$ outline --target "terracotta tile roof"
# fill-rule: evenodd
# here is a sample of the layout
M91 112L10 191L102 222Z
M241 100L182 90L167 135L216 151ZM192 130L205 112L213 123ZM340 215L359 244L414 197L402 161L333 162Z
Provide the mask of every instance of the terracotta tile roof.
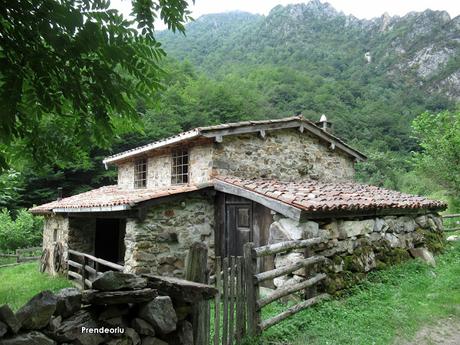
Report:
M80 209L86 209L90 212L95 211L99 208L106 208L114 210L128 209L141 202L171 195L195 191L207 187L212 186L212 184L201 184L203 185L180 186L158 189L138 189L130 190L122 189L115 185L106 186L83 193L62 199L59 201L55 201L32 208L30 211L35 214L42 214L49 213L56 210L74 212Z
M201 137L213 137L212 133L222 132L227 130L245 127L249 129L254 128L254 131L257 131L256 125L274 125L278 124L282 126L283 124L296 123L305 127L305 130L316 136L321 136L323 139L332 143L340 149L346 150L347 153L353 156L357 159L363 160L367 157L360 152L354 149L339 138L330 133L323 130L313 122L303 117L303 115L289 117L277 119L250 121L245 121L200 127L163 139L138 147L106 157L103 161L104 164L108 164L151 151L156 149Z
M338 182L334 183L313 181L287 182L283 182L269 179L244 179L233 177L226 177L218 176L216 180L253 192L303 210L313 212L348 211L366 211L392 209L445 209L447 206L444 202L432 200L423 197L411 195L374 186L366 185L353 182Z

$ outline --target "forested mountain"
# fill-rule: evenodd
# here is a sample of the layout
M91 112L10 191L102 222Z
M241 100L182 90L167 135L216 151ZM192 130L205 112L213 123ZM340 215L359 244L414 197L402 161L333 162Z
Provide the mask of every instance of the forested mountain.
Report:
M139 99L137 107L142 122L132 134L117 136L109 150L93 150L65 164L44 164L39 167L24 165L0 176L0 204L11 208L28 206L54 198L56 186L64 186L64 194L68 195L114 181L114 171L104 171L101 162L102 156L198 126L239 120L282 117L301 113L315 121L324 113L334 124L335 132L370 157L369 162L359 167L358 177L363 181L416 193L431 194L437 187L430 181L424 181L412 171L410 159L412 152L421 150L412 134L411 124L414 118L424 112L438 113L444 110L456 110L460 99L460 17L452 18L445 12L427 10L420 13L413 12L401 17L382 16L371 20L362 20L336 11L331 5L314 0L308 3L274 7L267 16L236 12L202 16L186 26L186 35L165 31L156 34L168 56L162 62L164 87L152 98Z

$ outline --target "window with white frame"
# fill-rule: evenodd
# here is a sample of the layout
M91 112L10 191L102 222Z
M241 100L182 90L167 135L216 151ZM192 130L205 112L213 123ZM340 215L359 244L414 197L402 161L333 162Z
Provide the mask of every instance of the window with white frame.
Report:
M189 183L189 154L187 148L180 148L172 150L171 183L172 185L185 184Z
M138 189L141 188L146 188L147 184L147 159L143 158L142 159L136 160L134 166L134 188Z

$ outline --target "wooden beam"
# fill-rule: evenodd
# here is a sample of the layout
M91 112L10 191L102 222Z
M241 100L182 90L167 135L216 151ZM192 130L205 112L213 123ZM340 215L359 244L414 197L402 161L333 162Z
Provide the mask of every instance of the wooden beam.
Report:
M302 240L297 240L281 242L260 247L254 249L254 252L257 258L258 257L272 255L282 252L289 251L289 250L305 248L317 244L324 242L324 239L317 237L319 238L314 238Z
M277 212L295 220L300 220L301 210L297 208L271 198L265 196L255 192L249 191L245 189L216 179L214 183L215 189L222 192L243 197L263 205Z
M306 259L299 260L293 264L284 266L268 271L263 272L255 275L255 277L259 283L263 282L263 281L276 278L293 272L305 267L324 261L326 257L320 256L313 256Z
M322 280L326 278L326 274L321 273L309 279L299 283L292 285L287 285L289 286L279 288L269 295L257 301L257 309L259 310L268 304L293 293L307 288L312 286Z
M330 298L330 295L326 294L322 294L317 296L299 303L291 307L279 314L269 319L265 320L261 323L261 327L262 331L263 331L272 326L293 315L300 311L305 309L323 300Z
M265 139L266 137L266 131L263 129L259 131L259 134L261 138Z
M396 216L415 215L424 215L432 213L437 213L442 209L412 209L392 208L387 209L361 210L344 210L334 211L336 210L328 211L308 211L302 210L300 218L300 221L304 221L318 219L343 218L371 217L392 215Z

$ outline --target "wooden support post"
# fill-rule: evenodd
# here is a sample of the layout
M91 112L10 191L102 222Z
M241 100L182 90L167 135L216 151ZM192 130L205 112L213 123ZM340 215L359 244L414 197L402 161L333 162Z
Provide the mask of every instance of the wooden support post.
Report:
M205 243L201 242L196 242L192 244L188 254L186 262L185 279L191 281L199 283L207 283L207 255L208 249ZM208 305L209 301L202 301L197 303L192 308L193 332L194 344L199 344L208 345L206 342L208 338L209 329L207 329L209 319L208 310Z
M230 274L230 293L229 291L230 299L230 304L229 333L229 339L228 343L229 345L233 345L233 340L235 332L234 327L234 316L235 306L235 278L236 274L235 272L236 258L237 257L233 256L230 259L230 269L231 267Z
M219 345L220 318L220 306L221 300L220 298L222 289L221 284L221 257L216 257L215 274L216 279L215 280L215 286L218 291L215 297L214 316L214 345Z
M260 310L257 310L256 303L259 298L259 287L257 282L255 278L255 274L257 273L257 260L256 255L254 249L254 243L250 242L244 245L244 252L245 270L246 278L247 300L247 309L248 331L249 336L254 336L260 334L260 322L261 318L260 314Z
M242 340L243 332L244 315L243 311L244 305L243 294L243 290L242 283L243 285L242 269L243 261L241 256L237 256L237 271L236 276L237 274L236 303L236 335L235 337L237 345L240 345Z
M223 316L223 324L222 339L222 343L223 345L227 345L228 343L228 299L229 295L228 286L229 278L228 280L229 271L228 273L229 263L229 258L225 257L223 261Z
M84 256L81 270L82 284L82 289L85 290L86 282L87 277L88 273L86 269L86 267L88 264L88 258L85 256Z
M19 263L20 263L20 250L18 249L16 249L16 262Z

